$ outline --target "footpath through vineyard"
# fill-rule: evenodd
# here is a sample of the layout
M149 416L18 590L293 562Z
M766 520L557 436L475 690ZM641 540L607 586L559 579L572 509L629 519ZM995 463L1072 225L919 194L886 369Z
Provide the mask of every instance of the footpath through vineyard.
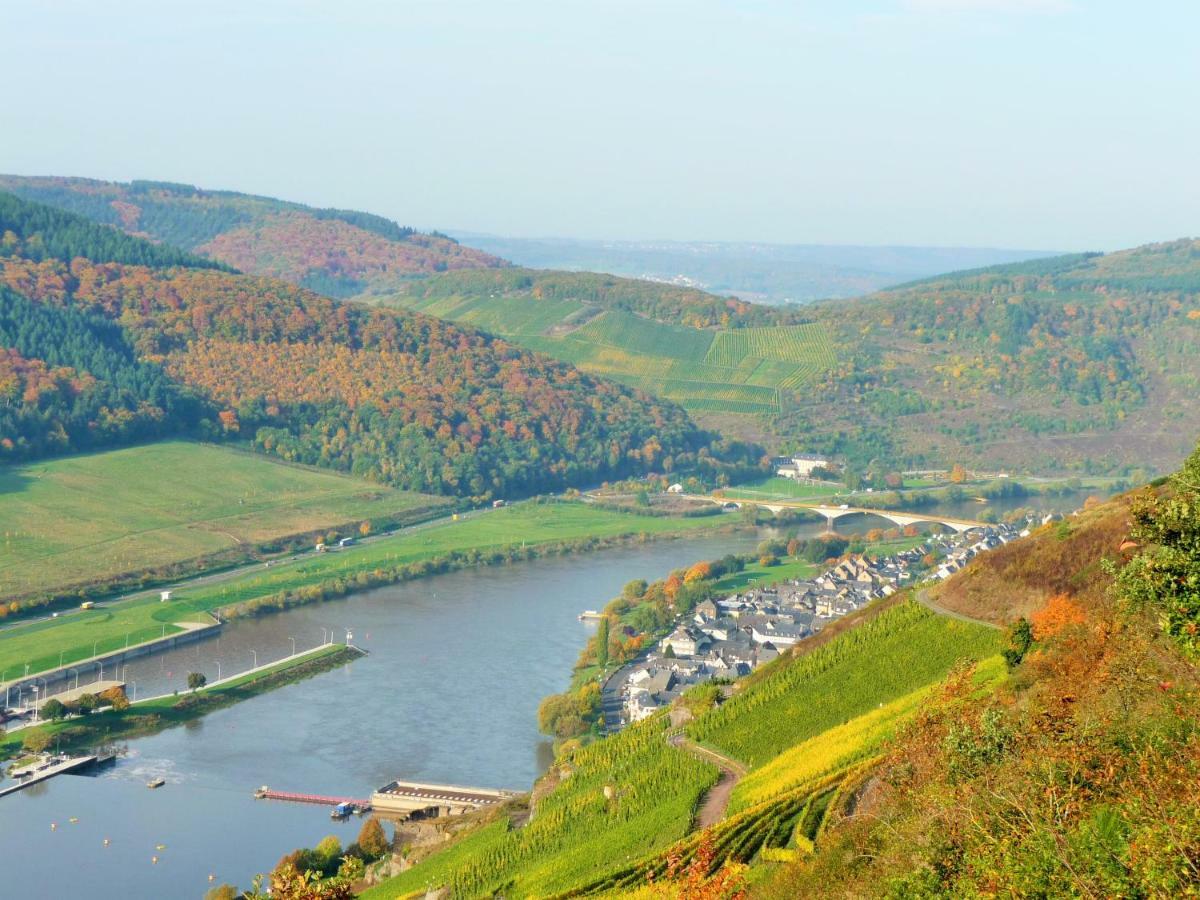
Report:
M696 814L694 826L697 830L711 827L723 819L734 789L747 772L743 765L721 754L700 746L689 739L681 732L668 733L668 743L672 746L685 751L703 761L715 764L721 771L720 779L705 795Z

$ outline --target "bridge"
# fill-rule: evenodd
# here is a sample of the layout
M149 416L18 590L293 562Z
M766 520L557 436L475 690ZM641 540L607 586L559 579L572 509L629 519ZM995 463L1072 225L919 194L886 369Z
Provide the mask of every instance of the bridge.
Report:
M836 506L798 501L770 500L754 500L743 498L724 498L707 495L686 495L691 499L724 505L732 504L740 508L746 505L764 508L776 513L785 509L800 509L820 514L826 518L829 529L833 530L835 521L851 515L873 515L890 521L900 527L917 524L927 524L938 523L960 533L977 527L986 527L987 523L938 515L896 510L888 510L847 506Z
M372 794L370 799L373 810L380 813L406 816L416 812L433 809L448 815L460 814L503 802L519 795L516 791L399 781L393 781Z

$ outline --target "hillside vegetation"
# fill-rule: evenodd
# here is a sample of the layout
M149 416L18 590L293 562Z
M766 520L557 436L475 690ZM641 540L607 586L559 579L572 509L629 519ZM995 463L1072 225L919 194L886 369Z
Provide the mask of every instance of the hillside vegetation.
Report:
M340 527L356 537L363 522L377 529L430 512L447 502L443 498L408 493L340 474L274 462L265 457L216 446L170 441L110 451L12 466L0 470L0 515L4 564L0 569L0 599L59 593L71 585L102 584L146 572L167 576L209 562L238 558L287 538Z
M961 462L981 467L1090 472L1147 472L1176 465L1189 448L1171 422L1199 413L1200 364L1192 350L1200 336L1200 242L1178 241L1118 253L1070 255L948 275L874 294L851 303L826 303L788 311L708 295L696 290L606 276L513 269L454 273L411 284L388 300L441 317L468 322L522 344L679 402L711 426L759 435L777 448L838 453L861 471L875 464L899 469Z
M652 809L624 803L629 779L657 770L669 750L706 764L714 758L670 736L663 715L582 749L569 741L536 793L531 826L515 807L465 831L444 850L422 850L411 870L368 891L371 898L395 898L431 886L449 886L451 897L516 896L675 898L920 897L1179 897L1200 891L1200 676L1200 453L1198 449L1172 481L1090 507L1001 550L980 555L938 593L939 600L1006 626L1004 630L953 620L900 597L872 606L743 680L722 704L706 689L684 699L698 717L686 728L691 737L752 764L718 823L704 830L677 828L694 815L707 779L679 778L679 789L657 788L663 804ZM541 818L542 811L588 800L607 814Z
M666 719L661 715L583 748L568 744L535 793L538 797L530 825L519 828L503 815L366 895L373 898L396 898L427 884L450 886L452 897L484 897L500 891L509 896L579 895L644 884L647 872L666 873L669 853L689 857L700 851L697 834L688 832L702 792L716 781L716 767L668 739ZM778 780L768 763L786 749L829 726L796 719L796 710L829 708L819 716L833 724L864 715L903 696L908 684L933 686L956 665L995 655L1000 635L985 626L952 621L911 603L870 609L859 628L850 628L811 653L786 656L760 672L725 705L701 715L688 731L719 748L738 747L744 760L763 766L769 780ZM832 791L883 736L863 728L859 742L811 777L795 783L754 788L740 801L743 809L717 827L715 860L751 858L764 846L787 846L800 815L814 831L824 818L808 801ZM913 673L903 683L879 676L884 658L893 667ZM739 741L749 731L767 742L749 747ZM916 708L911 701L904 710L894 710L890 725ZM786 705L775 700L781 691L789 695Z
M379 216L354 210L320 209L270 198L227 191L207 191L187 185L142 180L126 184L75 178L0 176L0 188L29 200L63 209L142 237L177 247L248 273L274 277L340 298L385 289L392 289L411 277L461 268L504 266L504 262L486 253L462 246L443 235L421 233Z
M122 444L176 433L249 441L257 448L288 460L336 468L413 490L481 497L531 493L667 467L718 470L722 456L736 464L757 464L754 448L716 446L679 408L520 349L502 340L416 313L343 304L284 282L204 268L143 266L104 261L113 230L69 216L73 230L92 238L71 244L71 258L46 254L55 243L33 232L20 239L7 220L1 220L0 290L7 315L0 322L0 397L0 462ZM30 206L12 200L0 213Z

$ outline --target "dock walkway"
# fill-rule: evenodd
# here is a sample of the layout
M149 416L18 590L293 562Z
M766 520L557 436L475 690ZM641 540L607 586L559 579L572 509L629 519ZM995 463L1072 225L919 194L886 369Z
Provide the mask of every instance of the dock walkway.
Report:
M64 774L88 767L97 762L98 757L94 755L68 758L33 770L30 775L0 790L0 797L15 793L35 784L60 774Z

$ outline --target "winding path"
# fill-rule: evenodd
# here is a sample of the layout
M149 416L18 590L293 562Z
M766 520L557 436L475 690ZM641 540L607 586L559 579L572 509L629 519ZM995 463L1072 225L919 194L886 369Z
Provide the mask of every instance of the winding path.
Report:
M697 811L693 825L697 829L705 829L717 824L723 819L733 791L737 784L747 773L746 767L732 759L695 743L689 739L680 731L667 735L669 744L719 768L722 773L717 783L705 795Z
M1004 626L982 619L974 618L939 605L929 598L927 588L919 588L912 593L913 599L925 606L937 614L961 621L979 625L998 630L1002 630Z

